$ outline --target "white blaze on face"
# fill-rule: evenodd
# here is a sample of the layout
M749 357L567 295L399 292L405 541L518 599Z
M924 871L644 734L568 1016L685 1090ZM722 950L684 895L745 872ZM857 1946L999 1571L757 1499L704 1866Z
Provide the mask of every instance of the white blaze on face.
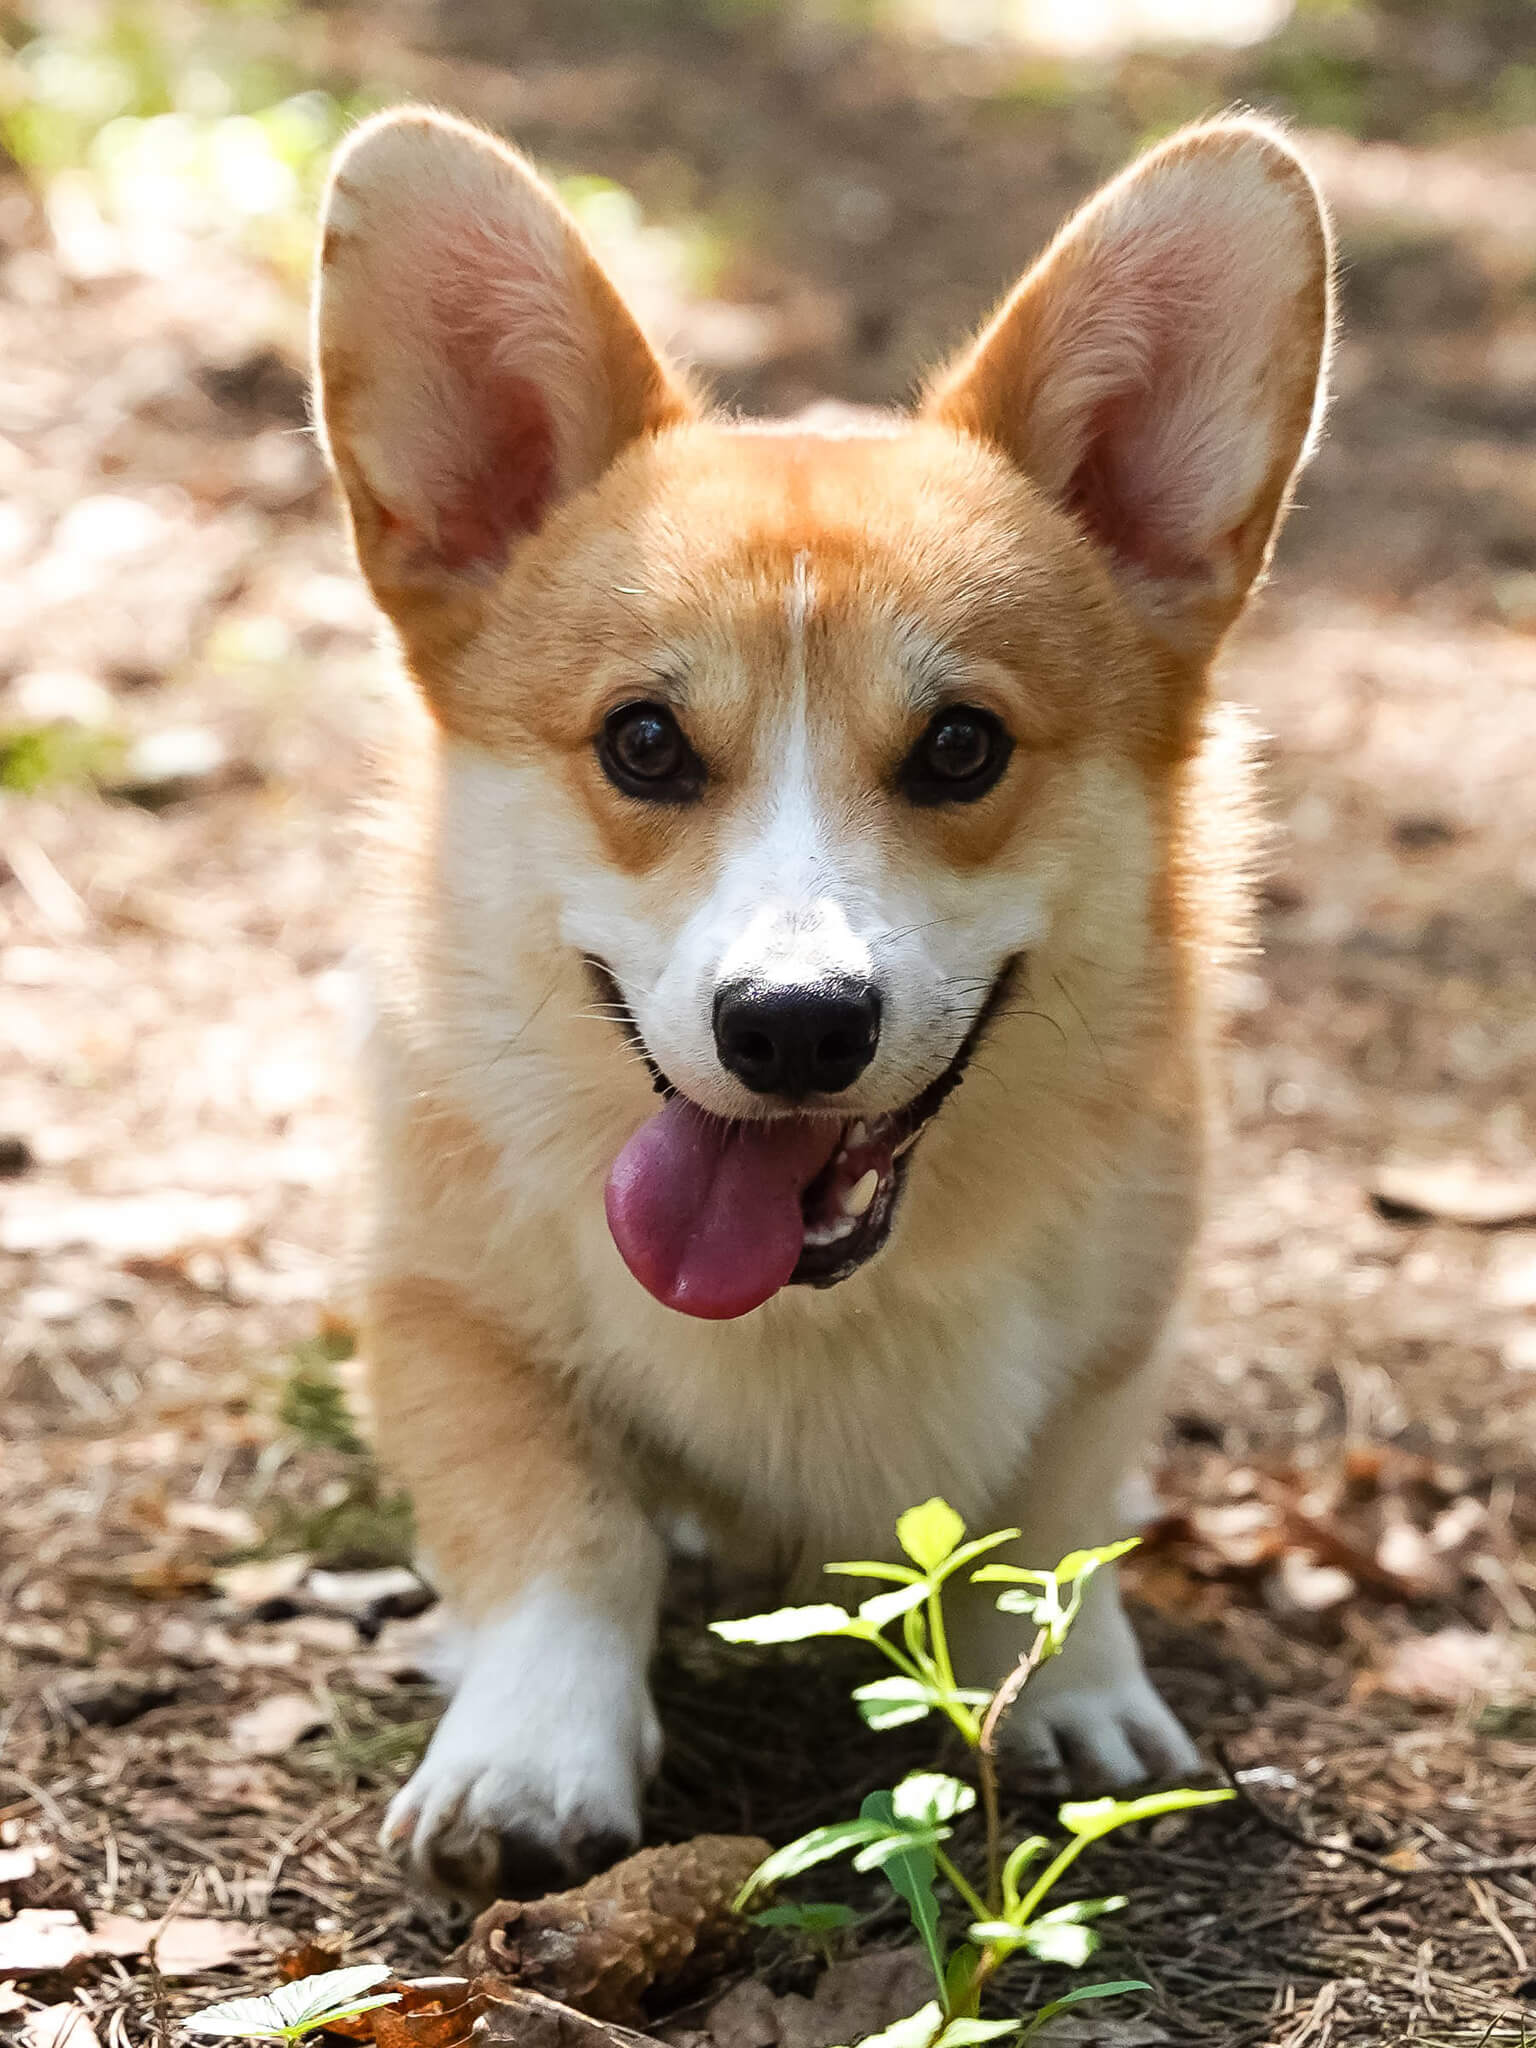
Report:
M846 1095L853 1108L899 1108L938 1075L953 1056L1003 961L1035 940L1040 924L1035 890L1013 878L962 876L915 853L906 859L888 834L842 813L810 719L806 640L817 599L812 563L797 555L784 596L787 636L779 715L768 727L714 876L670 941L658 933L659 976L629 979L614 961L651 1054L676 1085L707 1109L729 1116L760 1113L761 1105L723 1068L716 1053L712 1022L716 993L731 983L814 989L836 983L874 986L884 1012L876 1057Z

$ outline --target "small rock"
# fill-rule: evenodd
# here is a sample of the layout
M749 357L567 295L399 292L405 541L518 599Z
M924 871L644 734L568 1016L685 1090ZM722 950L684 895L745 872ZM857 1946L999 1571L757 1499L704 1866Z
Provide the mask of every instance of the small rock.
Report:
M286 1693L271 1696L235 1718L229 1729L229 1741L240 1754L253 1757L274 1757L285 1753L305 1737L324 1727L328 1721L325 1711L310 1694Z
M148 809L158 809L205 792L229 771L230 757L222 739L204 727L171 728L147 735L132 745L113 784L111 793Z
M388 1619L409 1618L423 1612L434 1603L434 1595L413 1572L401 1566L349 1571L312 1570L303 1588L318 1605L353 1617L366 1624L378 1624Z
M0 1134L0 1179L18 1178L32 1170L36 1158L26 1139L17 1134Z
M153 1709L171 1703L177 1696L177 1683L163 1674L124 1672L83 1672L62 1677L52 1689L71 1715L88 1726L116 1728L128 1725Z

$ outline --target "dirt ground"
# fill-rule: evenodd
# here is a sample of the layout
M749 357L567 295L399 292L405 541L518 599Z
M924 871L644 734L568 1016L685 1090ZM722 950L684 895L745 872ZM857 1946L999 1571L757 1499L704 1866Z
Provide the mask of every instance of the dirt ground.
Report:
M115 1954L0 1980L0 2035L73 1998L110 2044L158 2036L142 1931L168 1913L187 1933L164 2011L270 1982L267 1953L318 1931L407 1972L431 1971L457 1938L451 1913L410 1899L373 1834L433 1715L401 1518L341 1412L354 1124L348 1099L349 800L362 782L377 657L303 413L301 309L273 271L221 242L145 251L0 179L0 759L0 1394L0 1902L119 1919ZM1536 2010L1536 870L1536 128L1399 140L1388 97L1364 128L1301 134L1341 222L1346 320L1333 421L1263 601L1225 660L1225 686L1258 720L1276 831L1258 956L1241 976L1226 1140L1158 1482L1164 1514L1131 1574L1155 1672L1210 1754L1240 1772L1242 1800L1103 1852L1086 1882L1130 1896L1100 1961L1155 1990L1073 2040L1281 2044L1525 2041ZM651 320L746 409L894 398L1179 92L1199 111L1252 80L1155 66L1070 101L989 53L913 50L840 28L798 38L671 27L603 45L587 11L464 5L415 16L315 19L316 64L484 113L558 166L619 179L652 220L710 223L709 280L680 281L677 238L629 227L614 256ZM660 1673L670 1749L652 1804L652 1839L739 1828L785 1838L929 1750L858 1730L832 1675L706 1647L711 1588L681 1589ZM756 1965L778 1989L805 1976L779 1936Z

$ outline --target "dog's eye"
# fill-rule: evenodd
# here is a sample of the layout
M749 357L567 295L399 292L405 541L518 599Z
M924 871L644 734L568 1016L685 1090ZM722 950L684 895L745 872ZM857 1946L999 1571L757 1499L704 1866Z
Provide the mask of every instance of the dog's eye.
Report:
M994 787L1007 765L1015 742L996 715L972 706L949 707L935 715L899 771L898 785L909 801L922 807L976 801Z
M691 801L700 794L705 780L705 770L670 709L653 701L624 704L607 715L597 741L598 758L610 780L625 793L647 801L678 803Z

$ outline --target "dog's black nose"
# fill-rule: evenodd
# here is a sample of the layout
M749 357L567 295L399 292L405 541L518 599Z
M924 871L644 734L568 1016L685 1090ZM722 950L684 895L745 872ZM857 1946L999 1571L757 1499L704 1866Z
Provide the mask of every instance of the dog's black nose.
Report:
M798 1098L811 1093L836 1093L848 1087L868 1066L876 1050L881 1022L881 998L874 986L845 979L808 986L776 986L745 980L724 985L715 997L713 1025L718 1054L724 1066L754 1092Z

